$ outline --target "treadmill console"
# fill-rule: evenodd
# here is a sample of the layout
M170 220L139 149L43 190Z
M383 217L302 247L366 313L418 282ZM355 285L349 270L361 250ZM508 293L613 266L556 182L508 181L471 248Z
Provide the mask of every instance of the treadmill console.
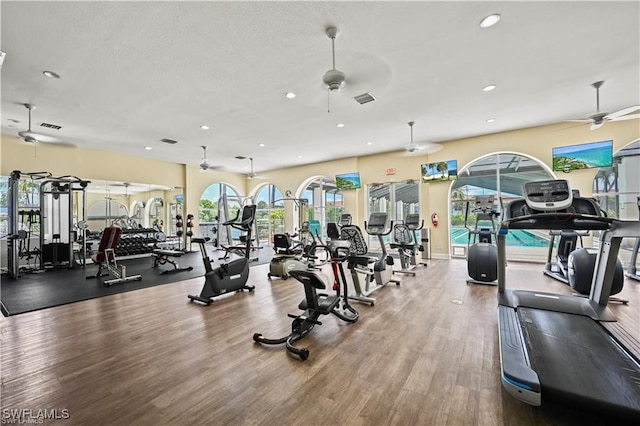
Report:
M528 182L523 185L525 199L528 206L535 211L555 211L567 209L572 206L573 200L573 194L567 180L548 180L546 181L540 181Z

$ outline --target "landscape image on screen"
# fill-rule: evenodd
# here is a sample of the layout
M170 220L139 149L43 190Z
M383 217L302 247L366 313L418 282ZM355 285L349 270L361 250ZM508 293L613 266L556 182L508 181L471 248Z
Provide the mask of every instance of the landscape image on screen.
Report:
M612 140L603 141L553 148L552 152L553 168L554 171L568 171L572 170L605 167L609 167L612 165L613 151L613 144Z
M423 164L421 166L422 181L424 182L449 181L457 179L457 170L458 172L457 160L450 160L446 161Z
M352 189L361 189L361 182L359 172L352 172L354 173L349 173L336 175L336 183L337 189L341 190Z

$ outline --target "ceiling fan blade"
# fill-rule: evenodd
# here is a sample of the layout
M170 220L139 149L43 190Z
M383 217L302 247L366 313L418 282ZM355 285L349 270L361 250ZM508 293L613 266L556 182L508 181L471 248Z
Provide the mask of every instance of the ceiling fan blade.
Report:
M57 142L57 139L53 137L33 132L29 131L22 131L18 133L18 135L23 138L31 138L35 139L39 142L50 143Z
M627 120L638 119L640 118L640 114L630 114L628 115L622 116L611 119L608 121L620 121Z
M621 119L618 117L626 116L626 115L636 111L640 110L640 106L636 105L637 106L633 106L611 113L607 114L606 119Z
M425 155L434 153L439 151L444 147L440 144L434 143L422 143L420 144L414 144L406 146L402 156L410 156Z
M587 123L591 123L593 120L589 118L590 119L573 119L563 120L563 122L570 122Z

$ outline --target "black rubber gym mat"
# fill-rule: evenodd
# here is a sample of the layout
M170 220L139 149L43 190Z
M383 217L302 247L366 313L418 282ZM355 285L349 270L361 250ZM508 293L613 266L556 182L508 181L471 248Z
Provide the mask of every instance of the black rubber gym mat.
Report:
M88 264L86 269L59 269L21 275L17 280L9 278L4 273L0 279L0 289L1 309L3 316L9 316L71 303L180 281L203 276L205 272L200 251L193 251L175 259L181 268L191 266L194 270L165 274L161 272L172 269L171 265L167 264L152 268L153 262L151 257L127 260L122 263L127 266L127 276L139 274L143 276L140 281L131 281L110 286L103 285L101 279L85 279L89 275L95 275L98 267ZM258 262L251 262L250 266L268 263L274 251L268 247L259 250L260 258ZM107 280L114 277L103 277Z

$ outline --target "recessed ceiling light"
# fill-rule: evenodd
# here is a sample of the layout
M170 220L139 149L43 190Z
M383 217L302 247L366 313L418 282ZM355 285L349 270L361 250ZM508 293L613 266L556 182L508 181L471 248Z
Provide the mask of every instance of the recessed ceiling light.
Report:
M373 142L367 142L367 145L373 145Z
M343 128L345 126L344 123L338 123L337 126L339 128Z
M47 71L43 71L43 74L47 77L51 78L55 78L59 79L60 77L60 75L52 71L45 70Z
M296 94L292 92L288 92L285 94L286 98L290 99L294 99L296 96Z
M496 121L496 119L494 118L490 118L486 120L487 123L491 123Z
M488 28L494 25L499 21L501 17L499 14L495 13L490 15L489 15L482 19L479 24L481 28Z
M486 92L488 92L494 90L496 87L496 85L491 84L486 86L481 89Z
M143 149L148 150L152 150L152 147L148 146L144 146L146 147Z
M265 147L265 144L263 143L259 143L258 146L261 147Z
M203 130L209 130L210 128L210 127L206 125L202 125L199 127Z
M304 157L302 155L298 155L298 159L302 159Z

